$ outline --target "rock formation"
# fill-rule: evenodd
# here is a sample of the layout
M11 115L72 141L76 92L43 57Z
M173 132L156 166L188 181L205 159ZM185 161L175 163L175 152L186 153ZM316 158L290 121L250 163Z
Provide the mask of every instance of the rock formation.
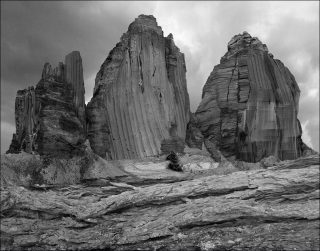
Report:
M53 155L62 156L67 155L71 156L76 155L81 152L83 144L85 140L85 113L83 76L81 58L79 52L75 51L66 56L65 64L61 63L54 69L48 62L44 66L41 78L35 89L31 87L25 90L19 90L17 94L15 106L16 132L13 136L12 143L8 152L11 153L16 153L22 150L28 153L36 152L42 155Z
M195 176L185 180L154 179L155 173L160 174L159 170L150 169L153 173L153 182L128 183L117 177L101 186L75 185L52 189L44 187L30 189L15 185L1 187L0 207L1 211L1 250L164 250L312 250L319 250L319 155L292 161L284 161L266 170L239 171L223 175L213 175ZM186 173L162 169L179 177ZM135 173L143 176L148 169Z
M166 152L173 150L182 151L180 142L184 142L186 133L186 127L189 120L189 98L186 83L186 71L184 55L175 45L171 34L167 37L163 37L163 31L157 24L156 19L152 16L140 15L129 27L127 32L123 34L120 41L107 57L96 77L93 97L87 106L88 136L93 151L102 157L108 159L117 159L138 158L160 154L162 150ZM173 149L176 145L178 149Z
M171 152L166 158L166 160L170 161L168 165L168 168L174 171L179 171L179 172L183 171L182 167L182 163L181 165L179 158L177 154L173 152Z
M215 66L203 89L202 100L195 114L197 123L205 139L215 143L225 157L233 157L250 162L256 162L265 157L272 155L281 159L295 159L302 155L301 127L297 117L300 91L294 77L281 61L276 59L269 53L266 45L261 43L258 38L252 37L246 32L234 36L228 44L228 51L221 59L219 65Z
M73 90L73 103L76 109L76 114L77 116L80 120L84 128L85 131L86 129L85 104L85 93L83 75L82 59L79 51L74 51L65 56L65 82L70 83L72 84Z
M186 143L189 147L193 148L197 148L202 149L202 146L204 142L203 136L199 128L198 128L196 119L195 114L191 113L190 114L190 119L187 125L186 136Z
M36 105L35 91L33 87L30 87L27 89L17 91L17 96L15 102L15 112L16 132L13 136L12 142L8 151L8 152L13 153L19 153L20 149L24 149L25 151L30 153L36 148L35 143L35 139L37 131L37 125L38 117Z
M96 77L93 97L85 109L82 60L79 52L74 51L65 57L65 61L54 68L47 62L44 66L41 78L36 87L18 91L15 106L16 130L8 153L1 157L0 188L1 250L236 250L319 250L319 156L301 141L301 125L297 119L299 95L299 89L290 71L278 60L273 59L266 46L246 33L233 37L228 46L228 51L214 69L204 86L202 100L195 114L190 114L184 56L175 45L171 34L166 38L153 16L140 15L132 24L102 65ZM168 157L155 155L172 152Z

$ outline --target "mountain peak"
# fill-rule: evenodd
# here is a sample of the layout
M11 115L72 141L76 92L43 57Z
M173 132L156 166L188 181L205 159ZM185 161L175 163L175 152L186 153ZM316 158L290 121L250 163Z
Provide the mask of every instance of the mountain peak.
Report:
M249 48L259 50L264 52L268 52L268 50L267 46L260 41L258 37L253 37L246 31L245 31L241 34L234 35L228 43L228 51L224 57L230 57L245 49Z
M135 33L153 31L162 36L163 34L162 28L159 26L158 25L155 17L151 15L140 14L129 26L128 31L132 33Z

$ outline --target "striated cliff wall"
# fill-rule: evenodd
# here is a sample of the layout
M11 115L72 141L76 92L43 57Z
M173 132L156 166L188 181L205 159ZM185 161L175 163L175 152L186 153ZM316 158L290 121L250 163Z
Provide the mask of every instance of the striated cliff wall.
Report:
M93 151L106 159L114 159L137 158L155 155L172 150L182 151L185 138L187 124L189 120L189 99L186 82L186 70L184 56L175 45L171 34L167 37L163 36L162 28L157 25L156 19L152 16L140 15L129 27L127 32L122 36L120 41L110 53L98 72L96 77L93 97L87 106L88 136Z
M17 153L22 150L29 153L36 152L42 155L71 156L80 153L83 148L83 144L85 140L85 115L84 90L82 66L81 57L79 52L74 51L67 55L65 64L61 63L54 69L49 63L45 63L40 80L35 88L31 87L27 89L18 91L15 106L16 132L13 137L8 153Z
M215 143L222 153L228 157L234 156L242 160L253 162L259 161L264 157L271 155L277 156L281 159L295 159L302 155L301 127L297 117L300 91L294 77L281 61L273 58L266 46L257 39L245 33L234 36L228 44L228 51L221 59L220 64L214 67L203 89L202 100L195 114L200 129L205 139Z
M76 109L76 114L77 116L80 120L85 130L86 130L85 106L85 93L83 75L82 59L79 51L74 51L65 56L65 82L70 83L72 84L73 90L73 103Z
M15 112L16 132L13 136L12 142L8 151L8 152L13 153L18 153L22 147L26 152L31 153L34 148L36 148L35 143L35 139L37 128L38 115L36 109L36 102L35 91L33 87L30 87L27 89L17 91L17 94L15 102Z

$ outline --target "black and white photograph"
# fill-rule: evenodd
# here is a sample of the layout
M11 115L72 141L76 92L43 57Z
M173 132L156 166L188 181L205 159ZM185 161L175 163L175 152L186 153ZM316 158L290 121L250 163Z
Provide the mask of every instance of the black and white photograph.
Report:
M319 1L8 1L1 1L1 117L0 222L0 251L94 250L127 251L243 251L307 251L320 250L319 101Z

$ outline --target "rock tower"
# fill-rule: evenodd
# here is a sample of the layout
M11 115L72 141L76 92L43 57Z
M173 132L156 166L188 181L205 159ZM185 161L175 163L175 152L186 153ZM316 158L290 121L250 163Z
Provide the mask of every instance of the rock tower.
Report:
M219 64L215 66L203 88L202 100L195 114L195 120L205 139L205 143L209 141L214 143L224 156L229 157L233 156L239 159L250 162L256 162L267 156L273 155L282 159L295 159L302 155L301 127L297 116L300 91L294 77L289 70L281 61L273 58L266 45L260 42L258 38L252 37L246 31L241 34L234 36L228 44L228 51L221 59Z
M139 158L157 155L163 152L178 151L183 151L187 124L189 120L189 99L186 82L186 69L184 55L175 44L171 34L164 38L162 29L157 24L156 19L152 16L140 15L129 27L127 32L123 34L119 42L111 51L96 76L93 96L87 107L88 131L88 136L93 151L106 159L116 159Z
M85 111L83 74L81 57L79 51L74 51L66 56L65 63L61 63L54 69L49 63L45 63L40 80L34 89L32 86L27 89L18 91L15 103L16 132L13 137L8 153L17 153L22 150L29 153L36 152L42 155L67 156L72 156L81 153L86 134L85 127Z

